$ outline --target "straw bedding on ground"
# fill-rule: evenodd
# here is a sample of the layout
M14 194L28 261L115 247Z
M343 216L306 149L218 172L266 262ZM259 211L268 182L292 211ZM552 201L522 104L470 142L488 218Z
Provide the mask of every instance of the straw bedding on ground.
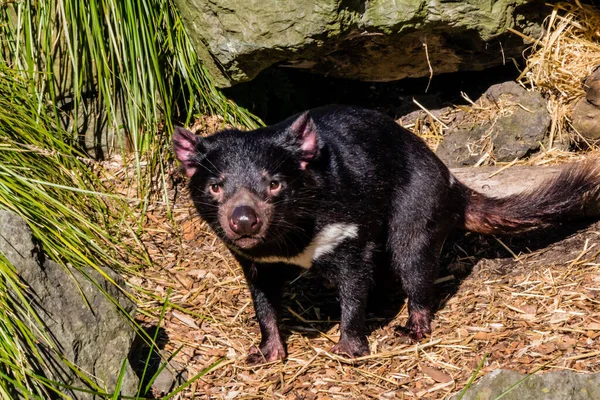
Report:
M355 361L346 360L327 352L338 338L338 304L333 290L309 273L286 287L283 323L289 349L288 360L257 367L247 367L244 362L248 347L259 342L259 330L241 271L229 253L195 214L186 194L179 188L172 204L175 227L159 203L150 211L144 241L154 261L154 268L142 276L129 279L134 284L168 299L174 305L168 308L163 326L169 353L181 348L175 360L187 367L189 377L219 362L187 391L185 397L216 398L283 398L287 399L366 398L421 398L440 399L463 388L482 363L478 376L499 368L509 368L529 373L559 368L600 373L600 344L596 339L600 332L600 224L570 225L517 239L495 238L455 234L447 245L438 286L440 307L435 316L431 337L417 344L409 343L396 330L406 322L407 312L399 291L375 305L369 315L371 355ZM157 314L163 305L149 297L145 309Z

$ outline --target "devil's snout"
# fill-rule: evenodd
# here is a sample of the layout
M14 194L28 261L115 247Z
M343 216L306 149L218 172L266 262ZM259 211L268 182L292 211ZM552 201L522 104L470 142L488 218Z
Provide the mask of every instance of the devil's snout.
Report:
M254 235L258 233L262 223L255 210L252 207L245 205L235 207L230 218L229 223L231 230L237 234L244 236L249 235Z

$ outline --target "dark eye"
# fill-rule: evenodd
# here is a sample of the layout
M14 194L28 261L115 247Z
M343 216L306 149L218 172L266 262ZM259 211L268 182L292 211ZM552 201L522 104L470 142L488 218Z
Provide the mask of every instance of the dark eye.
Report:
M210 191L214 194L218 194L220 192L221 188L222 187L218 184L211 184L210 187Z
M272 194L277 193L281 188L281 183L278 181L274 180L272 181L271 181L269 185L269 189Z

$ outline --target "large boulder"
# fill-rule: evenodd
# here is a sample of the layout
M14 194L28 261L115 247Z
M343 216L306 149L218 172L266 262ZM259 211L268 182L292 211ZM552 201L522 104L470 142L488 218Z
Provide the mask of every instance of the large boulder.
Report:
M429 76L431 68L435 74L467 70L481 70L504 62L511 57L519 57L526 44L519 36L507 33L510 27L535 37L539 34L542 20L549 10L543 0L480 0L458 1L396 0L321 0L316 2L304 0L175 0L197 52L218 85L225 87L240 82L251 80L262 70L277 63L289 67L300 68L330 76L369 81L391 81L409 77Z
M121 395L134 396L137 392L139 380L128 362L129 353L136 333L124 314L134 315L135 305L116 285L108 281L98 271L91 269L81 272L74 268L64 268L51 260L45 259L34 242L31 231L23 219L10 211L0 211L0 251L14 266L18 275L28 288L30 304L37 313L47 336L54 339L55 344L48 344L43 336L38 338L39 351L47 360L44 373L50 379L78 388L86 388L85 383L59 359L57 351L96 381L97 385L110 393L115 389L124 361L126 366L121 387ZM67 387L60 389L74 399L93 399L92 394L77 390L71 390ZM123 281L114 273L106 269L105 273L118 284ZM105 293L109 295L116 303L110 300Z
M456 394L450 400L489 400L496 399L501 397L506 400L587 400L600 398L600 374L584 374L565 370L529 375L509 370L496 370L483 377L479 382L465 391L464 395Z

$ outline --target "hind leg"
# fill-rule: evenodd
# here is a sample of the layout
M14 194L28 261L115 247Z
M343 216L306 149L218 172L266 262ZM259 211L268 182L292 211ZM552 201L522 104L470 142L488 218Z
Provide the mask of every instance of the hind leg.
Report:
M330 350L334 353L345 355L351 357L358 357L369 353L368 341L365 334L366 329L365 324L366 311L371 280L370 276L364 272L367 269L364 265L360 270L347 268L341 270L341 278L338 283L338 291L340 299L341 312L340 331L341 334L339 342Z
M397 264L405 293L407 293L409 317L405 329L408 336L414 340L419 340L431 333L431 325L436 297L434 286L434 280L436 275L437 261L430 253L429 249L422 249L413 254L408 257L403 257L402 263Z
M448 231L443 223L435 227L426 225L431 224L431 220L427 219L408 221L404 219L403 224L395 224L396 228L391 230L388 244L392 257L392 264L394 271L400 278L405 292L408 298L408 304L409 318L405 328L407 335L414 340L419 340L431 333L431 321L436 301L434 282L438 272L439 255Z

